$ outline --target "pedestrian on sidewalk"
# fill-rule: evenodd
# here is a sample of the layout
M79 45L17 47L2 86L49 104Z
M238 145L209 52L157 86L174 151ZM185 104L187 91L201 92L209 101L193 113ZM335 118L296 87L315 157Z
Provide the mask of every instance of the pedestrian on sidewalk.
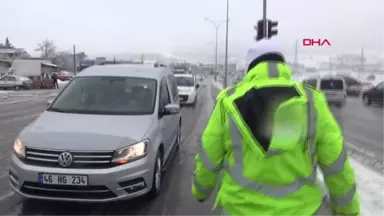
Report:
M58 84L57 77L56 73L53 73L51 79L52 77L53 87L54 89L58 89L59 88Z
M354 171L351 166L341 130L327 104L326 98L322 92L291 80L291 69L285 62L285 58L274 40L261 38L250 47L247 53L247 73L242 82L223 90L218 94L215 106L201 138L200 150L195 158L196 166L193 178L192 193L198 201L206 201L216 186L221 171L222 177L214 207L220 207L225 215L360 215L360 204L356 188ZM331 204L324 200L322 188L317 181L317 167L320 167L324 176L324 181L329 191ZM264 33L258 29L258 35Z

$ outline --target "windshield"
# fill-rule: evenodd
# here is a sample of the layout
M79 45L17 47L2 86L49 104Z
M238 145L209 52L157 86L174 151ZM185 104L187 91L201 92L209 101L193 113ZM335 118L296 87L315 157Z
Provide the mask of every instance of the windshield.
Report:
M190 87L194 86L194 81L193 77L180 77L182 76L178 77L177 76L175 77L176 79L177 86L185 86Z
M332 80L333 79L326 80L322 79L324 80L321 80L320 87L321 90L341 90L345 89L343 88L344 86L343 85L343 81L338 79Z
M156 91L156 80L144 78L122 77L98 77L75 77L55 100L48 110L49 111L53 111L71 113L94 114L117 115L143 115L152 114L154 110Z

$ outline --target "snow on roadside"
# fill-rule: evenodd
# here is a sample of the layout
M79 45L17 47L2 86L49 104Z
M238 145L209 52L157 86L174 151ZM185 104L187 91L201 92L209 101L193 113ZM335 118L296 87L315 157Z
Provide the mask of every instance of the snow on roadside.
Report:
M374 172L367 168L363 165L356 161L352 159L351 164L355 171L356 177L355 177L361 203L362 215L383 215L384 211L384 206L383 202L384 198L384 177Z
M10 92L8 91L0 90L0 94L8 94Z
M351 159L351 165L355 171L355 178L360 199L361 205L361 215L369 216L374 215L383 215L384 211L384 206L383 202L384 198L384 177L368 168L352 158ZM321 185L325 193L327 190L320 172L319 173L318 181ZM219 89L223 89L222 85L212 80L212 85Z
M57 80L58 82L59 89L61 89L65 87L69 82L70 81L65 81Z

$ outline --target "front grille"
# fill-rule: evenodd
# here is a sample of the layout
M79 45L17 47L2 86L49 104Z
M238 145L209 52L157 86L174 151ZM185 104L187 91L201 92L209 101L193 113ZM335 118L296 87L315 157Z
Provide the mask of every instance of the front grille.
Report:
M58 198L67 198L86 199L90 199L97 200L113 198L118 196L111 191L105 186L77 186L55 185L44 185L33 182L25 182L20 191L28 195L47 197Z
M113 155L113 151L69 151L73 157L73 162L68 168L108 168L116 166L116 164L110 163ZM26 148L26 155L25 162L29 164L34 165L50 167L61 167L58 162L58 158L60 154L67 151L61 150L52 150L32 148Z
M181 102L185 102L188 101L188 95L178 95L180 96L180 100Z

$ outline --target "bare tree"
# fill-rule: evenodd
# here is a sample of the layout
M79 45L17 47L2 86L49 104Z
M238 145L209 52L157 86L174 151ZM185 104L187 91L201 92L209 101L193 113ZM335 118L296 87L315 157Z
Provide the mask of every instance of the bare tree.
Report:
M57 49L57 48L54 43L54 41L48 39L46 39L41 42L41 43L38 44L38 48L35 49L35 51L40 51L41 53L41 57L46 59L50 59L55 57Z
M9 48L14 48L14 47L10 42L8 37L6 37L4 45L4 47Z
M52 63L56 64L61 66L63 70L67 71L71 71L73 68L73 54L69 53L70 52L59 51L59 53L58 51L53 59L52 57Z

